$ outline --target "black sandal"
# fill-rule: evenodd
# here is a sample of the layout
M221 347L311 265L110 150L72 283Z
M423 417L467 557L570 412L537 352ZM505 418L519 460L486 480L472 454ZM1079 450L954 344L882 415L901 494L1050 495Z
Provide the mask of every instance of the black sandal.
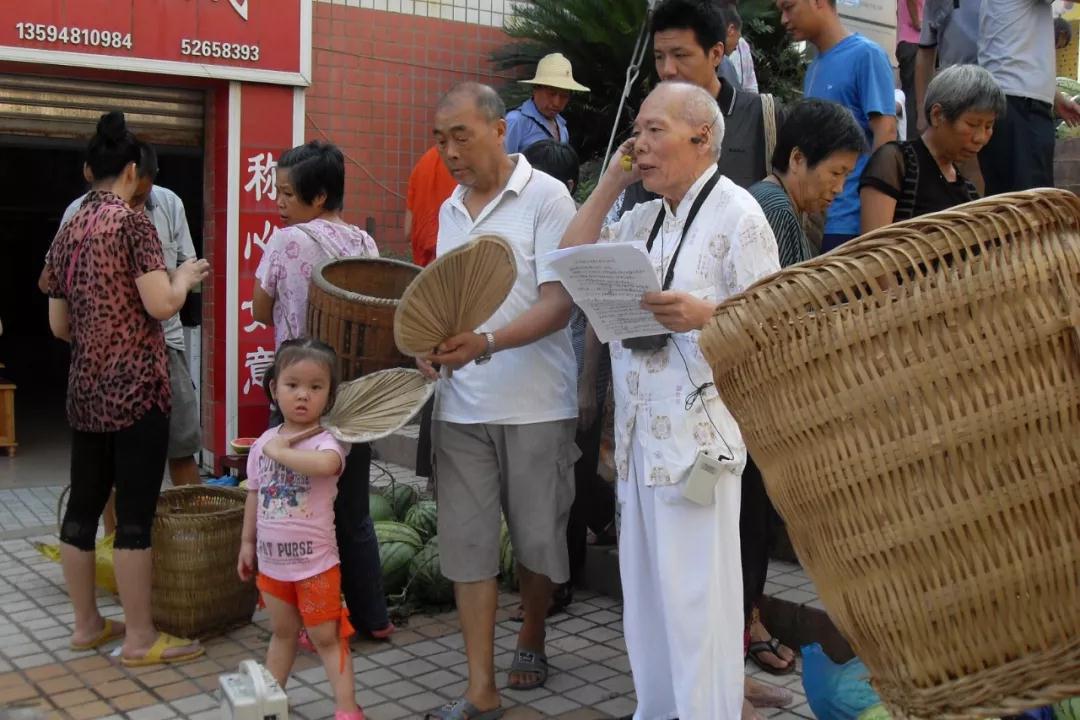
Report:
M796 669L796 658L792 658L785 667L778 667L765 662L759 657L762 653L770 652L783 663L784 659L779 651L783 644L774 636L767 641L750 642L748 649L748 656L761 670L773 675L780 676L789 674Z

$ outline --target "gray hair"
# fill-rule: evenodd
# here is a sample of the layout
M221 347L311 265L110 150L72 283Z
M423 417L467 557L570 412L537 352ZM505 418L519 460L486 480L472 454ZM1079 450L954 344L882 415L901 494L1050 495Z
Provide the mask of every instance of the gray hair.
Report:
M954 122L964 113L969 111L984 112L991 112L1000 117L1006 112L1006 102L1005 95L988 71L976 65L967 64L948 67L935 76L927 88L924 107L927 119L929 120L933 106L940 105L943 116L950 122Z
M695 84L679 81L666 81L659 84L654 91L674 92L679 95L678 117L695 128L705 124L712 128L709 147L714 160L719 160L725 131L724 119L716 100L706 90Z
M436 106L437 111L462 98L468 98L488 121L492 122L506 117L506 108L505 104L496 91L488 85L470 81L459 83L446 92L438 102Z

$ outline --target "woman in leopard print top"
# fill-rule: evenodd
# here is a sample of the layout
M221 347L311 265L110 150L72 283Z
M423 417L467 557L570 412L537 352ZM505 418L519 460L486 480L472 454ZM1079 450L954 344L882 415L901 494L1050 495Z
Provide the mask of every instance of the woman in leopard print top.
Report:
M206 261L188 261L169 277L154 227L143 213L132 210L128 204L138 182L139 144L127 127L122 112L104 114L89 145L86 170L94 179L92 189L76 214L58 233L48 253L49 324L55 336L72 344L66 411L72 428L71 493L61 529L61 557L74 611L73 649L89 649L123 636L122 662L127 665L173 662L199 656L203 651L199 644L157 632L151 619L151 530L166 459L170 402L170 388L161 321L177 313L189 290L209 272ZM94 590L95 541L99 517L115 487L118 522L114 558L126 623L103 619L97 607Z

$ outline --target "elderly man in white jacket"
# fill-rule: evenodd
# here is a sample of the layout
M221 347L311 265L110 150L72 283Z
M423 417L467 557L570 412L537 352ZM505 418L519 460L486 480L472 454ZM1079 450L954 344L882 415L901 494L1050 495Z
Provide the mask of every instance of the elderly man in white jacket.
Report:
M759 206L747 192L720 174L716 166L724 133L723 118L713 97L693 84L663 82L649 95L635 121L635 138L626 142L564 235L563 247L599 241L645 243L663 290L643 297L643 304L670 333L611 343L615 409L616 462L621 506L620 564L624 598L624 628L638 702L635 720L705 719L728 720L739 718L743 708L742 626L743 620L739 542L740 475L747 455L737 426L711 384L711 371L699 348L698 336L719 302L779 268L777 242ZM662 198L638 205L618 222L602 229L603 218L622 190L639 179Z

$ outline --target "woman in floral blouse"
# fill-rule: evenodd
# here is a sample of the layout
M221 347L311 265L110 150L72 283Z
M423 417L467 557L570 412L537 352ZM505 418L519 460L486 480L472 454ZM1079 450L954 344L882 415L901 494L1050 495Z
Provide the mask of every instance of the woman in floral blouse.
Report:
M306 320L311 273L317 265L329 259L349 257L379 257L374 238L342 218L345 172L343 152L331 143L313 141L282 154L277 167L277 204L284 226L272 235L256 272L253 312L255 320L274 326L276 344L308 335ZM368 484L370 469L370 444L355 444L347 457L335 505L335 521L341 561L343 590L353 626L381 638L393 632L382 589L378 547L368 504Z

